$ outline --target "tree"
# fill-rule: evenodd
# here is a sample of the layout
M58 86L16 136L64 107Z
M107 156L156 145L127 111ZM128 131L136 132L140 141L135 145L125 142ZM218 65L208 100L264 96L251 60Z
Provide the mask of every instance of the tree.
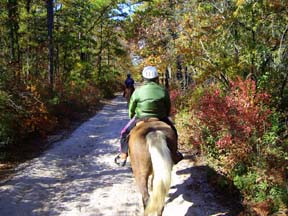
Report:
M48 39L48 56L49 61L48 68L48 81L50 86L50 90L53 91L54 80L53 75L54 77L54 52L53 37L53 33L54 15L53 4L53 0L48 0L46 1L47 7L47 21Z

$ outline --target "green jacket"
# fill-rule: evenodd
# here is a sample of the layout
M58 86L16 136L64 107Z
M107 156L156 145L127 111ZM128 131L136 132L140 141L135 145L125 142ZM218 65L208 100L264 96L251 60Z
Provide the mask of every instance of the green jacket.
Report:
M153 117L164 118L169 116L171 107L170 97L168 91L164 88L156 83L151 81L152 82L147 82L142 86L136 89L133 93L130 99L129 106L129 118L136 116L136 118L151 117Z

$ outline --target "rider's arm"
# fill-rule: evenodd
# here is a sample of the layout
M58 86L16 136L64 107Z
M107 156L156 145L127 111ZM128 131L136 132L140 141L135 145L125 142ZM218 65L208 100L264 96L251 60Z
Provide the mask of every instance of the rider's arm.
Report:
M168 118L169 114L170 116L171 108L171 102L169 93L166 89L165 94L165 100L166 106L167 110L166 108L167 113L166 113Z

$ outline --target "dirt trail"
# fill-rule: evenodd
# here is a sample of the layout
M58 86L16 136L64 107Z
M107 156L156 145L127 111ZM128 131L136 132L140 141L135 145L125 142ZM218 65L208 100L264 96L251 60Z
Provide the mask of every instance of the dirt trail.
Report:
M39 157L18 166L15 176L10 180L0 185L0 216L7 216L101 216L138 216L142 215L141 197L136 188L129 162L126 167L120 168L115 165L113 160L119 149L119 134L121 129L128 120L126 103L123 97L119 94L115 99L105 105L101 111L75 130L68 139L55 143L52 147ZM185 159L173 168L172 185L163 216L183 216L236 215L234 206L229 203L220 201L219 197L215 196L213 189L207 185L205 170L202 166L194 167L190 159Z

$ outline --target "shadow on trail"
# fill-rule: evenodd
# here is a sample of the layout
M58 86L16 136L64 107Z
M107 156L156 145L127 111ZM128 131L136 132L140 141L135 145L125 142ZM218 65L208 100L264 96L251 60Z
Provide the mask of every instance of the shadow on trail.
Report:
M131 169L121 169L113 166L114 162L112 162L115 154L119 150L119 146L116 144L120 134L121 129L128 120L126 104L122 98L118 97L107 105L96 115L85 122L72 133L69 138L54 144L52 148L42 154L42 155L19 167L17 173L13 179L0 186L0 215L19 216L17 215L26 216L43 215L55 216L66 210L72 206L81 203L81 206L76 206L81 213L81 208L91 204L91 195L98 189L104 190L113 187L113 182L122 182L124 178L131 178ZM111 158L111 162L106 159L104 161L100 158Z
M86 197L85 194L91 194L95 189L100 188L110 187L112 183L109 181L112 175L117 179L121 175L126 178L129 178L131 171L127 169L125 170L107 170L93 174L86 173L72 176L64 179L58 178L41 177L37 178L29 178L25 177L17 179L20 182L13 186L13 188L7 192L3 191L1 193L1 202L6 204L4 209L0 206L1 215L19 215L23 216L42 215L47 215L54 216L58 215L63 211L67 210L64 205L56 207L52 204L47 209L42 209L45 203L47 207L48 207L46 201L52 202L50 201L58 202L63 204L67 203L80 201L83 205L79 206L79 208L85 207L85 203L89 202L89 196ZM67 185L64 187L68 190L64 193L62 197L58 194L63 192L63 185ZM70 184L72 181L80 183L79 187L77 187L77 183ZM12 187L10 184L6 184L7 187ZM29 194L25 195L23 194L28 192ZM19 193L20 190L24 193ZM43 195L46 198L43 200ZM33 184L33 190L31 187ZM73 187L72 191L70 187Z
M185 180L182 184L175 185L172 188L177 190L174 193L170 193L167 203L171 202L181 195L185 201L191 203L191 205L186 212L185 216L210 216L208 215L237 216L243 210L239 194L229 194L228 191L217 191L211 187L208 182L207 174L215 171L211 168L207 166L193 166L176 172L177 175L190 174L190 177ZM223 207L219 213L219 205Z

